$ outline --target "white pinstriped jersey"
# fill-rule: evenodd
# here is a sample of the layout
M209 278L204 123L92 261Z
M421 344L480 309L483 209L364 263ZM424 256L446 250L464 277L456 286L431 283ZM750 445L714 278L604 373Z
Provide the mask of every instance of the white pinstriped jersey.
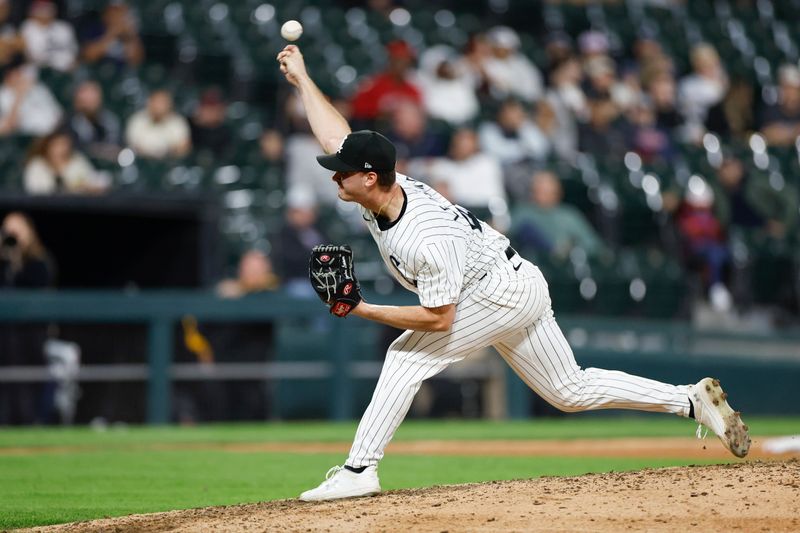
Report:
M457 303L462 290L483 278L493 266L505 258L505 251L509 244L508 239L485 223L480 221L465 209L451 203L429 186L398 173L396 180L405 194L406 200L400 217L391 224L379 224L372 212L361 207L362 214L390 272L404 287L418 294L422 306L431 308Z

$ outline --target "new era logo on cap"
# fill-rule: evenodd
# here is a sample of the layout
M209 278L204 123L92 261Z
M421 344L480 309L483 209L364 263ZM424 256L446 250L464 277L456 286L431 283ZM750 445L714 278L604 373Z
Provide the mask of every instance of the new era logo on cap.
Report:
M351 133L344 138L336 153L317 157L318 162L325 168L338 172L354 172L370 170L376 171L393 170L395 166L396 152L394 145L384 136L377 132L370 130L362 130Z

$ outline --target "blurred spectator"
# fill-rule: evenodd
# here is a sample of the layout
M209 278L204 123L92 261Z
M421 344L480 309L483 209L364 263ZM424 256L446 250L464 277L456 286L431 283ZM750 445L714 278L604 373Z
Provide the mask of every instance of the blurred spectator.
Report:
M576 57L568 56L552 66L550 81L551 87L546 94L546 100L555 115L555 127L547 133L548 137L553 145L553 150L561 159L572 160L578 148L578 129L577 122L585 120L588 116L588 108L585 96L581 88L582 70L579 62Z
M641 28L638 35L632 46L633 56L633 62L641 73L642 80L645 85L650 82L650 74L658 72L669 71L669 69L664 69L665 64L663 61L665 57L662 45L657 39L657 35L651 30L645 28Z
M732 305L732 298L724 282L725 271L730 261L730 255L722 225L713 212L715 198L711 186L695 175L689 182L683 202L676 215L677 228L681 236L690 262L697 262L702 269L704 281L709 291L709 298L712 305L717 311L729 311Z
M628 113L630 125L629 134L629 148L638 154L646 164L659 160L663 162L671 161L674 155L671 138L666 131L658 127L657 119L649 100L641 99Z
M457 61L457 69L470 79L473 87L480 101L490 100L490 85L488 77L484 67L485 63L491 54L491 48L484 33L474 33L468 38L467 42L462 51L462 55Z
M25 64L21 56L17 56L5 69L2 85L0 87L0 136L12 134L35 136L47 135L55 129L62 117L62 112L61 108L47 87L37 81L35 70Z
M475 118L479 110L477 97L471 77L456 59L456 51L446 45L438 45L427 49L422 55L420 62L420 84L427 113L431 118L443 120L457 127Z
M352 99L352 118L356 123L357 127L366 126L382 115L392 110L401 102L410 101L418 105L422 105L422 94L419 88L411 79L415 57L415 52L407 42L398 40L387 43L388 65L384 71L368 79L360 85Z
M510 99L502 103L498 111L496 121L484 122L479 129L481 145L486 152L495 157L503 164L512 164L531 160L536 161L545 159L550 149L548 140L535 123L531 121L523 105L518 100Z
M73 101L73 112L68 123L79 148L86 152L89 157L109 161L116 161L118 155L121 148L121 125L116 115L104 107L102 88L96 81L84 81L76 88Z
M9 0L0 0L0 67L2 67L11 61L16 55L24 50L24 42L16 27L10 22L11 8L11 4Z
M800 69L794 65L783 65L779 71L779 94L778 103L766 108L761 119L761 131L770 145L777 146L792 146L800 135Z
M148 99L146 108L137 112L131 116L126 127L126 142L139 156L156 159L162 159L170 157L180 158L186 155L191 148L191 142L189 126L185 118L174 111L172 96L167 90L155 90Z
M274 129L265 129L262 133L259 140L259 150L261 159L258 166L262 167L266 183L278 183L285 188L285 162L284 139L280 132Z
M595 30L588 30L580 34L578 38L578 46L585 65L588 62L596 58L608 57L610 45L608 38L603 32Z
M733 81L723 100L709 109L705 124L706 129L726 138L735 137L744 138L753 130L754 124L754 88L749 82L740 79Z
M211 151L216 157L220 158L226 154L231 146L232 134L230 127L226 123L226 105L221 92L217 89L208 89L203 93L190 121L192 145L195 149L203 149Z
M238 298L253 293L274 290L278 288L279 282L277 276L274 274L271 259L259 250L248 250L240 259L236 278L226 279L220 282L217 287L217 293L221 296L227 298Z
M449 157L437 159L431 164L428 174L433 185L445 184L449 197L453 202L469 208L477 207L486 208L493 202L499 199L506 202L502 169L498 161L493 157L480 151L477 133L471 128L462 128L454 133L450 141Z
M25 190L31 194L52 194L58 192L81 193L96 193L103 192L108 186L107 180L95 170L87 158L73 149L72 137L65 131L58 131L34 142L29 159L24 169L24 180Z
M584 70L586 74L587 81L585 90L587 97L595 99L612 97L612 89L616 82L616 66L613 60L605 55L601 55L584 62Z
M519 51L521 43L518 34L512 29L506 26L498 26L491 29L487 34L487 39L491 49L491 53L484 61L483 68L490 84L492 96L498 101L513 97L529 103L539 99L543 92L543 84L541 74L535 65Z
M673 132L677 129L682 126L684 121L682 116L677 109L677 95L676 86L674 78L670 72L666 70L662 70L651 77L646 85L647 93L652 102L656 115L656 125L663 130L669 132Z
M573 45L571 37L566 33L562 31L556 31L551 33L547 36L545 48L545 53L547 60L547 70L546 75L548 79L552 78L554 69L573 56Z
M104 9L102 15L87 21L80 29L80 38L82 47L81 56L84 62L93 63L107 59L115 64L137 66L144 60L144 50L138 31L136 21L127 4L120 0L112 0Z
M33 288L48 287L53 283L54 275L52 265L47 252L41 242L32 220L26 215L20 212L12 212L5 217L0 228L0 288Z
M783 183L780 189L774 188L766 177L750 175L742 161L726 150L724 158L717 172L720 188L716 191L715 212L720 222L726 226L735 226L743 228L761 230L772 238L783 239L794 226L797 219L798 196L796 189L790 184Z
M326 206L334 205L339 201L336 187L331 185L332 173L317 163L315 156L322 154L323 150L315 136L311 133L304 107L300 101L297 93L293 91L289 95L284 105L286 125L284 129L290 132L285 138L286 186L289 190L299 187L313 191L319 203Z
M588 122L579 126L579 147L580 151L593 154L602 159L614 159L622 157L628 149L628 141L624 120L620 119L619 110L611 98L607 97L589 100L590 117Z
M386 135L395 145L397 152L397 160L402 168L404 162L419 158L439 157L446 152L446 141L443 136L428 128L427 116L420 106L411 102L404 102L397 105L392 112L390 128ZM403 168L398 169L403 172Z
M56 18L57 8L55 4L49 0L34 0L29 6L29 18L21 25L21 34L23 38L27 56L36 66L47 67L64 72L72 70L76 63L78 47L72 25Z
M521 246L552 252L560 256L567 256L574 246L582 249L590 256L596 256L604 252L605 247L594 229L576 207L562 203L563 191L559 180L553 172L545 170L534 173L531 179L531 203L520 204L512 210L512 232Z
M307 272L310 253L314 246L325 243L328 239L324 231L319 225L317 219L317 205L313 191L303 187L296 187L288 191L284 221L276 237L275 255L276 267L286 289L292 294L300 296L314 296L313 290L308 282Z
M7 215L0 226L0 291L11 289L34 289L50 287L55 277L53 266L30 218L21 212L12 212ZM28 366L44 364L43 346L47 336L46 326L33 324L0 324L0 373L3 366ZM12 424L31 424L40 420L37 414L37 400L39 388L30 384L16 383L4 383L0 388L0 426Z
M702 135L702 131L708 110L722 100L726 92L728 85L727 75L716 51L712 45L704 43L695 46L691 51L690 57L693 69L693 73L681 79L678 90L681 111L692 130L689 134L689 139L699 139Z

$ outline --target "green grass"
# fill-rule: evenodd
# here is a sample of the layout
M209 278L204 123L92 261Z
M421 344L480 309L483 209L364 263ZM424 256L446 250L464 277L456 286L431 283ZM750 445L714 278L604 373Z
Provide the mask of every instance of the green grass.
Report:
M202 449L188 451L147 448L159 444L245 442L350 441L355 424L285 423L156 428L130 427L98 432L86 428L64 429L0 429L0 447L69 446L70 451L48 451L31 455L0 455L0 529L32 526L127 514L295 497L301 491L317 484L330 466L343 462L340 454L249 453ZM694 460L669 460L626 458L522 457L448 457L406 456L394 454L382 461L380 473L385 490L498 479L530 478L544 475L576 475L581 473L698 463ZM685 420L666 418L606 418L571 416L563 420L538 420L526 422L406 422L396 436L398 440L439 439L529 439L646 436L690 436L694 427ZM748 419L755 435L797 433L800 429L798 419Z

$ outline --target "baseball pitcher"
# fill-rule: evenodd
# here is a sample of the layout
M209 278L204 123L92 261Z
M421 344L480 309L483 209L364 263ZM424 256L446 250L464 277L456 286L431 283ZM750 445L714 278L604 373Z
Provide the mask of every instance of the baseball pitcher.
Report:
M333 172L332 180L342 201L356 202L389 271L403 286L419 295L419 306L382 306L362 300L349 246L319 246L311 254L309 273L311 283L332 314L342 318L350 314L405 330L389 347L372 399L360 422L346 463L330 469L324 482L300 495L300 500L313 501L372 495L380 491L377 467L391 438L404 418L422 382L480 349L492 345L529 387L558 409L569 412L612 408L669 413L693 419L712 430L735 456L744 457L750 448L750 436L738 413L731 409L717 380L705 378L693 385L671 385L617 371L580 367L554 317L547 283L539 269L516 252L505 237L461 207L451 203L431 188L395 171L395 148L389 140L375 131L351 131L347 122L333 107L308 75L300 49L289 44L277 56L281 72L299 92L313 132L327 154L317 157L319 164Z

